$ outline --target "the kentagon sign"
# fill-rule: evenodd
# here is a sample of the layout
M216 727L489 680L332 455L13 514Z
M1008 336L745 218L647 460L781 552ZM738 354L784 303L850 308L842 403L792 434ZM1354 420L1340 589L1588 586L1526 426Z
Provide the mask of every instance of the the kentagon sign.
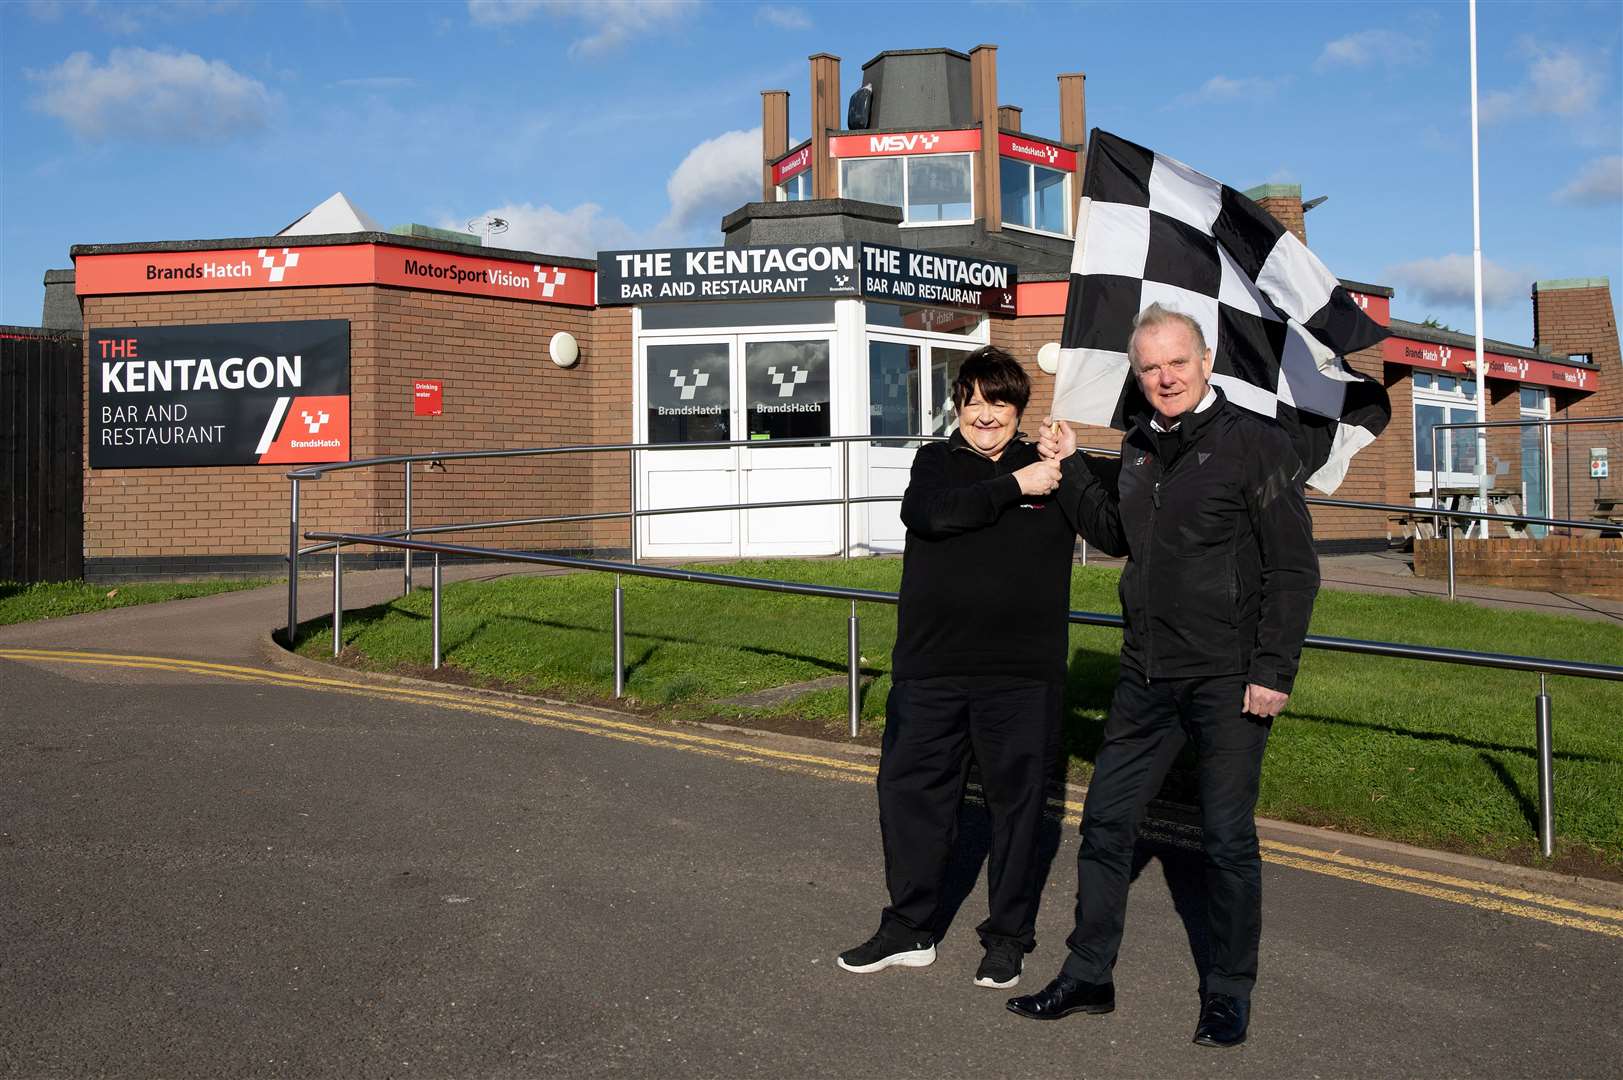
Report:
M92 329L88 343L88 440L90 468L172 467L335 462L350 459L350 323L344 319L288 322Z
M1011 264L867 243L818 244L623 251L606 251L598 253L597 302L602 306L721 300L858 297L917 305L983 310L1012 315L1016 312L1016 267Z
M856 244L847 243L773 246L607 251L598 253L597 300L600 305L614 305L748 299L795 299L858 295Z
M941 307L980 309L1010 316L1016 314L1016 268L1011 264L918 250L863 243L862 248L862 293L867 298Z

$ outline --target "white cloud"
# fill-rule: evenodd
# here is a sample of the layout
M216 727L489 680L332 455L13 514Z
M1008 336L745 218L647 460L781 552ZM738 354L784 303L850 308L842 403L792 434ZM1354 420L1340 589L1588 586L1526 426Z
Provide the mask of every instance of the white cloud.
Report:
M760 196L760 128L749 131L731 131L698 144L675 169L666 184L670 205L666 216L650 228L640 229L604 212L599 204L587 202L562 211L548 204L508 203L482 212L509 221L509 231L492 241L500 246L549 254L593 258L598 251L697 242L714 242L721 215ZM464 232L473 214L460 217L441 215L438 226ZM705 230L709 236L695 236L695 230Z
M1556 201L1569 204L1587 206L1612 205L1623 202L1623 156L1611 155L1594 160L1584 167L1571 182L1554 194Z
M595 203L583 203L567 210L559 210L547 204L536 206L526 202L493 207L480 214L461 219L442 217L438 227L466 232L467 221L472 217L493 216L509 221L508 232L492 237L491 245L552 255L595 258L598 251L641 246L644 240L634 229L619 218L604 214L602 207Z
M1339 67L1366 67L1376 64L1390 67L1413 63L1426 55L1427 46L1421 39L1392 30L1376 29L1352 33L1328 42L1315 63L1315 68L1321 71Z
M1219 74L1212 77L1198 89L1183 94L1174 99L1174 104L1187 106L1225 103L1246 100L1259 100L1271 97L1286 80L1255 77L1233 78Z
M395 76L370 76L339 79L331 85L342 88L373 90L386 90L403 88L415 85L416 81L413 77Z
M804 9L797 7L766 4L757 9L755 15L756 25L765 25L787 30L804 30L812 27L812 21Z
M149 0L142 2L127 0L30 0L26 9L37 21L55 23L70 13L80 19L92 21L108 32L133 35L152 22L165 22L228 13L245 7L243 0Z
M666 183L671 208L662 227L674 233L684 232L698 223L715 229L721 216L747 202L761 199L762 130L758 127L751 130L733 130L702 142L686 155Z
M1482 121L1488 123L1524 116L1552 115L1566 117L1581 116L1594 108L1604 88L1604 79L1589 59L1572 49L1548 45L1525 38L1520 46L1529 59L1526 78L1512 90L1494 90L1482 96L1478 107Z
M1474 305L1474 270L1472 256L1463 254L1452 254L1441 257L1415 260L1386 268L1385 278L1403 290L1410 290L1422 303L1438 305ZM1483 299L1485 308L1504 308L1525 299L1534 275L1517 272L1483 259Z
M43 89L33 102L37 109L62 120L79 136L89 139L112 137L194 141L226 137L265 128L276 101L264 84L233 69L223 61L209 61L195 54L130 48L112 50L105 64L99 64L88 52L75 52L56 67L27 75Z
M700 7L699 0L467 0L468 14L474 23L484 26L502 26L525 22L540 14L585 23L590 32L571 43L571 55L592 56L611 51L634 37L671 28L696 14Z

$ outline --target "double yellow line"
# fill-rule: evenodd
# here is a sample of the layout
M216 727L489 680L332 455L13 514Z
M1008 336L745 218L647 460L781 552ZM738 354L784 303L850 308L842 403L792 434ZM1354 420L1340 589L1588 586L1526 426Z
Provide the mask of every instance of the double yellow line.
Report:
M869 762L768 748L706 734L655 727L616 718L533 703L426 688L361 683L333 677L305 675L262 668L162 657L0 646L0 660L152 670L415 703L651 746L670 748L781 771L857 783L873 783L876 768ZM1594 904L1284 842L1262 841L1262 859L1282 866L1476 908L1623 939L1623 909ZM1055 805L1067 824L1079 823L1083 805L1066 801Z

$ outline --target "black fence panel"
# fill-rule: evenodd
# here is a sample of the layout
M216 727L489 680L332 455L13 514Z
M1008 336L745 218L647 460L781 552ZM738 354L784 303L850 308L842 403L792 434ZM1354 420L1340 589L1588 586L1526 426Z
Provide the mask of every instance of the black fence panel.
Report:
M83 427L82 338L71 334L28 328L0 326L0 581L33 582L77 579L83 576L82 433Z

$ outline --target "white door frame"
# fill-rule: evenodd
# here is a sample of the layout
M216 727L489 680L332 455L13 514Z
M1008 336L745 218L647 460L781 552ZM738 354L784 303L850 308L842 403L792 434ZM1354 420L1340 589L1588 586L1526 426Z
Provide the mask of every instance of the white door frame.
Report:
M655 475L684 471L677 463L693 471L723 473L730 479L712 488L729 492L725 498L706 498L703 502L785 501L799 497L838 497L840 449L832 444L826 447L783 448L770 451L745 447L695 451L665 450L640 452L637 473L638 509L655 508ZM632 434L634 443L648 443L647 401L648 349L671 344L726 344L729 356L728 438L746 437L746 351L749 343L767 341L826 340L830 347L831 436L845 430L842 406L849 377L842 365L842 335L826 323L659 330L643 330L640 308L633 308ZM651 557L746 557L837 553L840 509L836 507L781 512L815 518L798 541L761 538L762 516L780 511L740 511L642 518L638 523L638 552ZM807 469L827 468L829 476L825 490L816 495L792 491L746 498L749 471L771 472L767 462L778 462L804 481ZM668 535L677 528L715 536L714 542L696 539L677 540ZM757 521L757 536L753 543L748 535L752 517Z

